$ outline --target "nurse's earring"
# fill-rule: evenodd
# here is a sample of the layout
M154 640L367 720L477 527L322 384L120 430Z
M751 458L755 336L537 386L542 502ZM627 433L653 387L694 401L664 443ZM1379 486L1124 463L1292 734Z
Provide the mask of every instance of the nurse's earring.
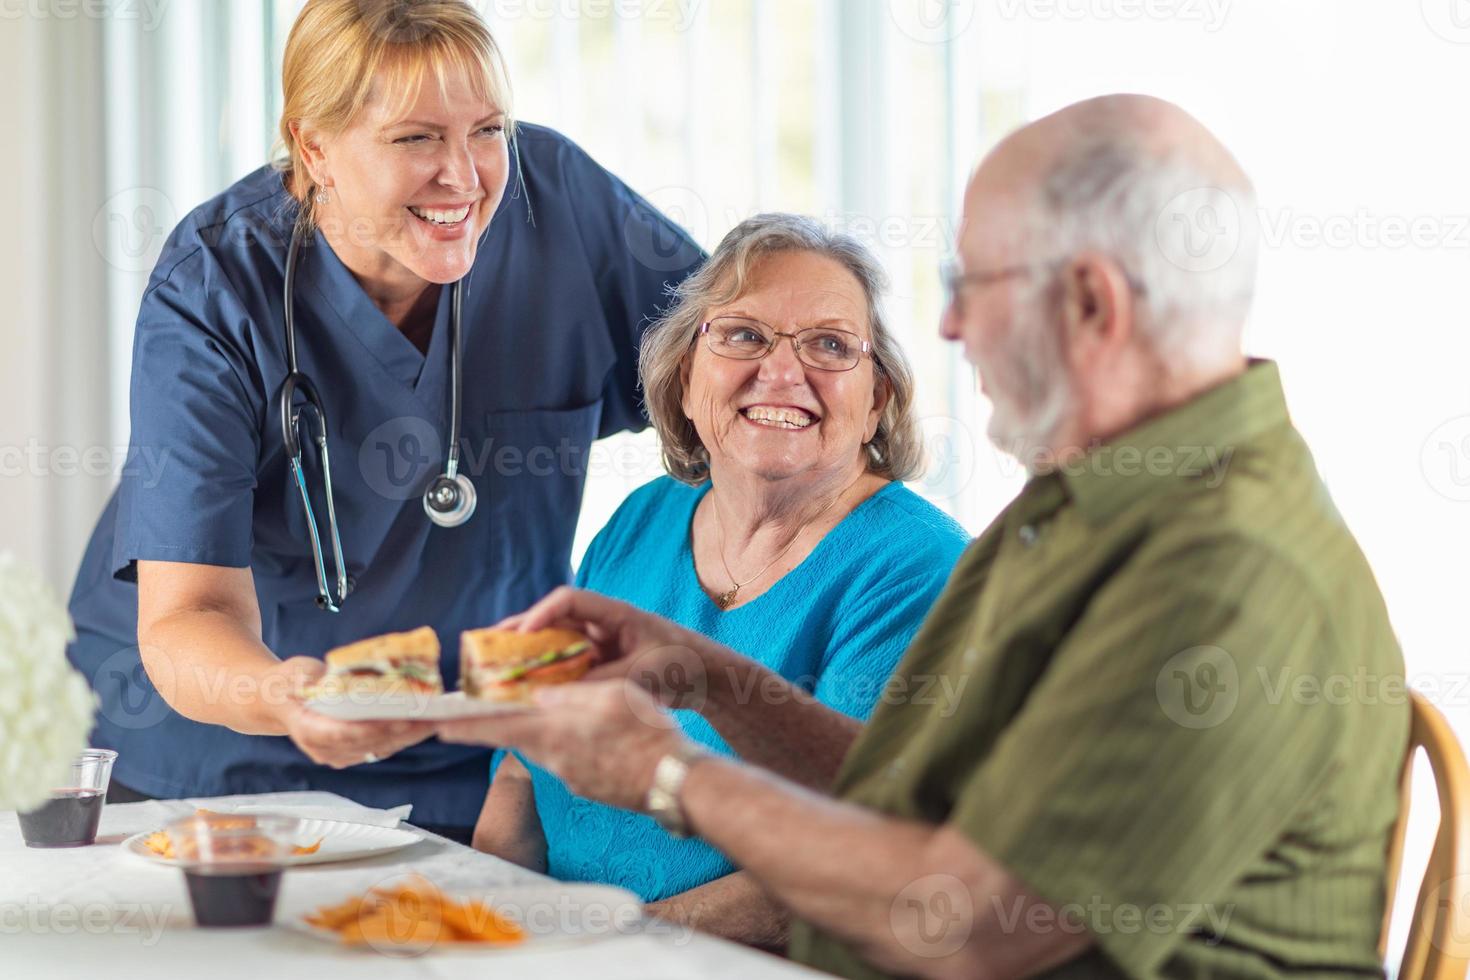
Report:
M315 199L317 205L322 206L329 204L331 199L330 197L330 193L324 188L317 193Z

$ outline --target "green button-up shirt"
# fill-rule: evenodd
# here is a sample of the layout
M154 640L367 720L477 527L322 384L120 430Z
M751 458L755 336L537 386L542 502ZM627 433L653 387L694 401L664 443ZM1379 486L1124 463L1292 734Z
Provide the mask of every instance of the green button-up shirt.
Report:
M972 914L1000 916L1002 928L1087 928L1095 944L1054 976L1270 977L1297 971L1381 975L1376 944L1384 907L1385 855L1409 725L1401 655L1373 575L1325 490L1306 445L1290 423L1275 364L1258 361L1237 377L1048 475L1034 478L962 558L837 780L839 797L899 817L955 827L1065 916L1061 924L982 904ZM794 959L848 977L883 977L833 936L798 922L790 945Z

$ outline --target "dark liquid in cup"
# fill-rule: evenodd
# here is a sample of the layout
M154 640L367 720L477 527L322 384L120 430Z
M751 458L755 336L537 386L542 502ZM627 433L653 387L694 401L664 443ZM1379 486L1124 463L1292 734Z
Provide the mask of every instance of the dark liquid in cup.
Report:
M184 872L197 925L206 927L262 926L271 923L278 894L282 870L279 866L263 865L231 865L227 866L188 868Z
M105 798L105 791L91 789L64 789L53 791L50 799L40 807L27 813L18 814L23 837L28 846L45 848L86 846L94 843Z

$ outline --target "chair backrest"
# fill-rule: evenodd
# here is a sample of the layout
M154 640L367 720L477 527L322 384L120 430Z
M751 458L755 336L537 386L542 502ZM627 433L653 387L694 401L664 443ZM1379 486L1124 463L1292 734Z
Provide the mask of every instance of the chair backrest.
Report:
M1397 883L1400 874L1410 799L1410 782L1417 749L1424 748L1435 782L1440 807L1439 828L1415 902L1410 930L1397 980L1465 980L1470 963L1470 771L1463 751L1444 716L1422 695L1411 692L1412 717L1410 738L1399 789L1401 806L1389 847L1387 865L1387 897L1379 949L1385 957Z

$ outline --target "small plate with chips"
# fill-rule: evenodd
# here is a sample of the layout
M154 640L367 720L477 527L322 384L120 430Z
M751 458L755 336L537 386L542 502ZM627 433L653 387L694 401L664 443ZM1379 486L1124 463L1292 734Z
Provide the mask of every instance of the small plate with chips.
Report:
M390 955L419 955L430 952L497 951L524 947L534 949L643 932L644 917L638 896L624 889L602 885L555 883L482 888L469 891L441 889L420 874L402 874L337 903L321 906L298 918L280 920L290 928L342 946Z
M322 819L300 819L295 837L293 852L284 863L289 866L337 862L376 856L405 848L421 840L423 835L404 829ZM178 856L166 830L137 833L122 842L122 850L149 862L167 866L176 866ZM254 824L254 817L243 814L226 814L200 810L199 815L211 820Z

